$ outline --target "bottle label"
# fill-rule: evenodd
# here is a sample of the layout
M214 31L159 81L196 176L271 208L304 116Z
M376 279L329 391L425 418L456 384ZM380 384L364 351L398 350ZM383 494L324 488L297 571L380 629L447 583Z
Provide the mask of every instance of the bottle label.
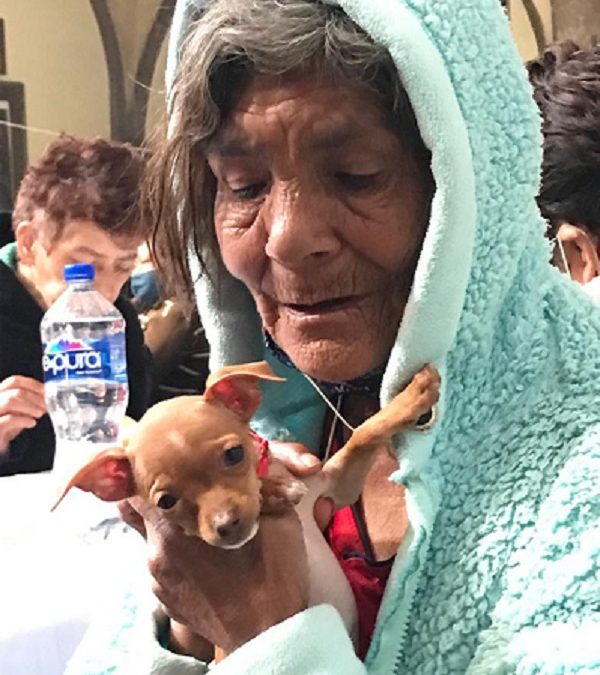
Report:
M86 341L58 339L44 345L43 364L44 378L45 382L88 378L101 379L121 383L127 383L126 353L124 334L121 333L95 340Z

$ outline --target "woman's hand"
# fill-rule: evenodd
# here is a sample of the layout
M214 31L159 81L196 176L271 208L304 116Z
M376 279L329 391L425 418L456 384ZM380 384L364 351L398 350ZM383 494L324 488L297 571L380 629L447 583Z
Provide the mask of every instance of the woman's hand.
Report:
M144 519L147 538L152 550L149 565L154 581L154 591L168 615L229 653L268 628L307 608L309 590L307 560L300 521L293 509L279 516L262 516L258 533L252 540L240 548L226 550L209 545L199 538L185 535L180 529L168 522L157 509L148 507L134 497L130 503Z
M38 421L46 412L46 406L44 398L44 384L38 381L24 376L12 376L0 382L0 453L7 450L12 440L25 429L29 429L35 427Z
M271 454L285 465L288 470L298 478L302 478L307 477L316 473L321 469L322 465L321 461L304 446L300 443L296 443L275 441L270 441L269 446ZM314 513L315 519L319 527L323 531L327 527L334 513L334 505L331 499L325 497L319 499L315 502Z

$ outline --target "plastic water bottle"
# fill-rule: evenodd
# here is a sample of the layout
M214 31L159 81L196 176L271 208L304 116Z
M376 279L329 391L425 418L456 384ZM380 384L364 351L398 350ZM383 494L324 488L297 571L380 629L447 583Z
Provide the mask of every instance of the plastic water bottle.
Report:
M47 311L41 323L41 335L43 346L43 364L46 403L56 436L55 473L62 475L72 474L93 455L105 448L116 444L128 401L128 385L126 359L125 320L121 314L104 296L94 289L94 267L90 264L73 264L65 267L64 274L67 288Z

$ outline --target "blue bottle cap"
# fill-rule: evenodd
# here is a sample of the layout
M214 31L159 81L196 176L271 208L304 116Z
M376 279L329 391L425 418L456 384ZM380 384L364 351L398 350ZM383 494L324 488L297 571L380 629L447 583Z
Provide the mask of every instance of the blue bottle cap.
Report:
M87 263L77 263L64 266L64 278L66 282L81 281L94 281L95 272L94 265Z

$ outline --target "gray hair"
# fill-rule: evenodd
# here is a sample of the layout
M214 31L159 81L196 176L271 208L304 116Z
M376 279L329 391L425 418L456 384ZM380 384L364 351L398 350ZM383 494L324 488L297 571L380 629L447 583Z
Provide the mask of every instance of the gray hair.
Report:
M364 86L380 99L383 111L389 111L388 122L406 143L409 149L428 163L429 155L421 139L412 109L389 52L377 44L338 7L311 0L213 0L199 20L192 26L182 46L177 74L169 96L168 113L169 121L168 130L159 141L148 174L145 203L154 226L156 255L170 262L165 269L184 300L193 298L193 282L188 264L189 243L193 244L203 269L207 272L206 251L216 252L216 240L213 224L214 178L206 163L205 146L227 117L234 103L234 98L254 74L275 76L310 73L318 80L349 81Z

